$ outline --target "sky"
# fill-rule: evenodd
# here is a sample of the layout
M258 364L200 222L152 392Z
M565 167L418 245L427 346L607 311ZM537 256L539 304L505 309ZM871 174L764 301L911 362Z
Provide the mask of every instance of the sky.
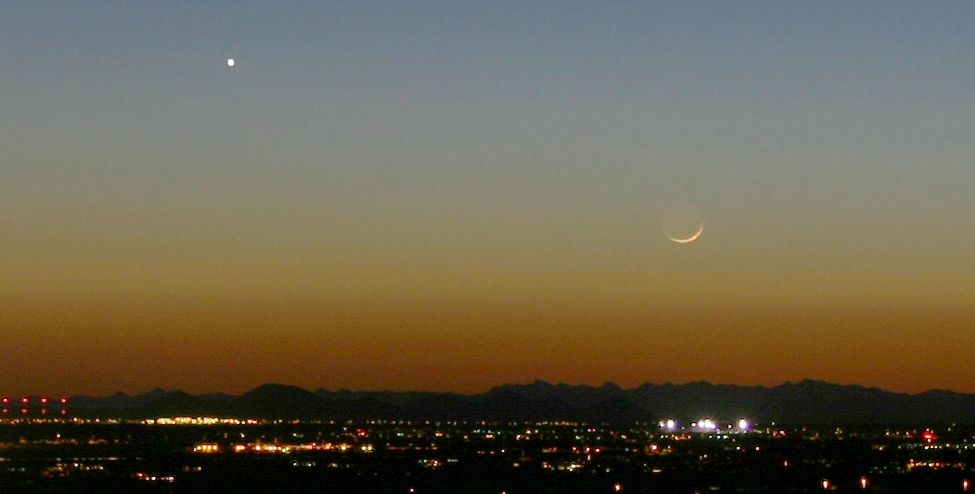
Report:
M13 0L0 5L0 360L0 393L82 394L136 393L158 386L195 392L242 392L266 382L330 388L481 392L501 383L547 381L590 384L697 381L770 385L810 378L910 392L939 388L975 392L975 201L975 33L975 2L608 2L542 1L288 2L232 1L86 2ZM667 239L674 209L698 214L681 235L705 228L697 241L681 245Z

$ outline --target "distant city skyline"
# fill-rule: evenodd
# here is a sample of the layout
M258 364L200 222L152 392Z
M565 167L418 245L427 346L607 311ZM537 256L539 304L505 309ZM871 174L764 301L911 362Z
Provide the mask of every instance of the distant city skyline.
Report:
M503 382L549 381L587 384L697 381L769 385L809 378L909 392L940 388L975 393L975 303L975 165L975 34L972 2L589 2L278 2L239 1L90 4L15 0L0 6L0 361L0 390L11 393L85 394L136 393L152 387L237 393L269 381L312 387L479 392ZM670 232L668 212L675 205L688 205L701 217Z

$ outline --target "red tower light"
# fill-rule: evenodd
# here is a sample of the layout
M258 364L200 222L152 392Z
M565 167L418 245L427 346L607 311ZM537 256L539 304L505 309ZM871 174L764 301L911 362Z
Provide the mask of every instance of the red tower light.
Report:
M8 397L2 397L2 399L0 399L1 402L2 400L2 403L7 404L5 403L10 403L10 398Z
M30 402L30 398L28 397L22 397L20 402L26 404Z
M65 409L61 409L60 411L61 415L67 415L68 411Z
M4 408L3 410L2 408L2 413L5 414L9 414L11 410L8 408Z
M63 404L67 404L68 402L68 398L66 397L61 397L59 400L60 403Z
M22 414L26 414L30 411L26 408L23 408L20 410Z
M40 398L40 403L45 404L46 404L49 402L49 398L45 397L41 397L43 398Z

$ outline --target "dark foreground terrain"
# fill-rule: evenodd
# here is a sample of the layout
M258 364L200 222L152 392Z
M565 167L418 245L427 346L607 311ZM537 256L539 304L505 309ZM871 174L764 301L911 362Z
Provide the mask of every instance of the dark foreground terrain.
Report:
M157 421L80 420L18 420L0 421L0 493L272 492L277 493L565 493L824 492L965 492L966 479L975 479L975 429L944 425L926 433L924 426L788 427L760 424L746 431L724 422L711 431L679 426L670 431L655 424L637 423L616 426L588 423L513 422L255 421L182 419Z

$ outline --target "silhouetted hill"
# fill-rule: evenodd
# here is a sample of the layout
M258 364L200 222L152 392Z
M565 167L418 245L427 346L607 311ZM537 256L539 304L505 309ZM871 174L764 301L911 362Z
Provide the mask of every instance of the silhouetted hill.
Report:
M322 398L307 390L296 386L273 384L264 384L230 401L228 405L236 414L253 417L276 418L302 418L320 416L324 413L323 402Z
M806 379L797 383L787 382L774 387L723 385L700 382L681 384L646 384L626 390L611 382L599 387L580 385L555 384L539 381L528 384L505 384L475 396L454 393L328 390L320 389L313 392L296 386L266 384L239 396L214 393L196 396L179 391L154 390L135 396L120 393L106 397L77 396L72 399L72 412L78 415L138 418L177 415L214 415L263 418L392 419L519 420L653 421L665 417L674 417L684 421L706 416L728 421L744 416L760 422L801 423L873 423L975 423L975 395L936 390L912 395L859 386L842 385Z

